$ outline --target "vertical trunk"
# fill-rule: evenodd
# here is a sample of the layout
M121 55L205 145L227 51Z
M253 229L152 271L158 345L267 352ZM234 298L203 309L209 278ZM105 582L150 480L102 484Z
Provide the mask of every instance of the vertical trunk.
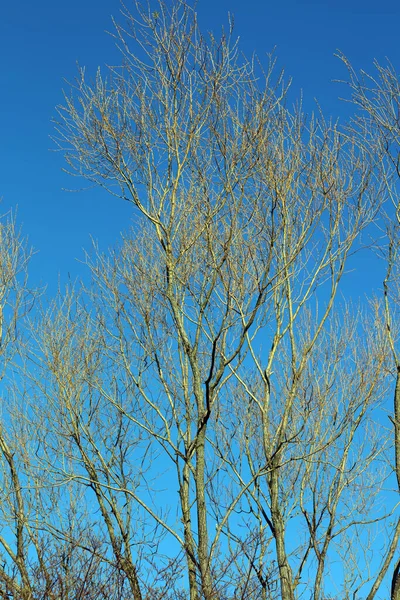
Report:
M133 600L142 600L142 596L138 580L138 576L136 568L132 561L128 558L124 557L120 557L120 563L122 568L124 572L127 576L130 586L132 594Z
M395 468L399 491L400 491L400 365L397 365L397 373L394 400L394 420L395 442ZM400 560L395 567L392 579L391 596L391 600L400 600Z
M208 536L206 503L205 492L205 426L198 434L196 449L196 490L197 512L198 536L198 553L203 595L204 600L213 600L215 596L213 591L209 560Z
M391 592L391 600L400 600L400 560L395 567L392 579Z
M394 399L394 422L395 444L395 469L399 492L400 490L400 365L397 365L397 373L395 390Z
M294 589L292 572L287 558L285 546L285 524L279 504L279 478L278 469L274 469L270 475L269 482L271 501L271 519L274 529L274 534L279 571L281 591L281 600L294 600Z
M313 600L320 600L322 592L322 580L324 572L327 553L329 544L332 538L329 533L325 542L325 546L321 552L318 557L318 565L317 572L314 585L314 589Z
M184 529L185 551L188 566L189 588L190 600L199 600L198 588L196 575L197 571L194 549L194 545L191 527L190 502L190 497L189 493L190 485L190 472L188 464L186 462L183 469L183 479L180 488L180 495Z

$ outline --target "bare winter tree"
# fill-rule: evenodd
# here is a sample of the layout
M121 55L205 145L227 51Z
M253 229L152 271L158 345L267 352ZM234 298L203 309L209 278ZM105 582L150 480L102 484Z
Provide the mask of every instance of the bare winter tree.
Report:
M28 288L27 269L31 253L17 226L13 215L4 215L0 221L0 367L1 371L0 460L1 497L0 504L0 598L26 600L47 600L81 598L91 599L128 597L126 581L109 557L105 559L103 549L105 545L100 528L96 528L92 513L88 515L81 491L73 482L66 483L62 489L51 482L51 465L43 469L44 460L41 449L46 432L44 415L38 411L27 374L26 356L29 343L27 320L31 315L34 300L38 294Z
M116 248L103 253L97 246L85 257L91 280L64 290L27 318L32 303L26 280L27 252L11 219L0 226L0 352L2 375L0 469L3 490L0 505L0 597L26 600L88 598L151 600L278 600L383 597L393 569L392 597L399 600L397 550L400 533L397 496L391 489L400 472L398 308L398 206L394 176L398 169L398 85L393 69L381 69L378 91L359 81L349 65L354 101L365 112L345 130L319 116L305 117L300 106L288 108L288 88L271 57L266 69L260 61L243 58L230 26L221 36L202 36L194 10L182 0L152 7L135 4L134 13L124 12L124 24L115 24L115 37L122 54L121 64L88 81L83 70L59 111L57 139L73 175L83 177L132 205L133 225ZM382 298L364 304L351 303L347 274L370 244L368 234L392 221L380 250L386 259ZM387 399L395 375L394 409L387 420Z
M18 352L17 341L19 322L28 309L30 299L26 286L26 275L29 252L17 229L14 217L5 214L0 222L0 346L2 398L0 432L0 452L2 487L2 496L1 507L3 528L0 539L2 566L0 573L0 592L3 598L10 594L24 598L31 598L32 584L29 574L27 549L29 534L27 520L29 509L23 497L21 475L19 471L19 464L22 459L21 452L16 453L16 448L21 449L21 440L18 432L12 429L12 423L8 418L9 410L6 389L6 378Z
M400 81L395 69L389 62L384 66L375 61L375 71L372 75L362 71L359 76L346 57L342 55L341 58L347 68L349 76L347 82L352 94L351 100L358 109L350 129L365 144L370 145L375 153L375 160L379 161L381 177L385 182L391 202L382 219L382 227L386 233L386 246L380 245L380 253L386 261L387 268L383 283L384 307L384 324L392 358L391 370L394 376L393 406L391 419L394 431L394 464L393 468L397 481L397 485L400 492L400 359L398 346L399 292L399 236L400 214L399 189L400 169ZM400 578L399 571L400 563L397 558L392 577L391 598L400 600ZM399 519L393 542L382 566L382 578L389 568L395 554L400 523Z
M163 533L171 555L185 557L189 599L278 597L291 600L310 588L315 599L324 597L337 578L332 557L341 556L344 573L336 592L347 598L375 576L362 567L368 560L367 552L352 542L363 533L370 538L388 514L377 508L378 496L386 476L377 466L390 440L377 420L385 389L385 371L389 350L387 338L374 332L354 308L338 308L336 300L349 256L362 247L361 234L374 222L387 190L368 149L321 118L305 119L300 109L287 109L283 79L274 76L272 60L267 69L242 57L230 30L220 38L201 36L194 11L182 1L170 6L161 2L155 10L137 5L135 15L125 13L126 25L116 25L116 38L123 56L122 65L88 84L83 73L59 113L59 140L72 172L106 188L112 195L132 203L137 224L116 253L87 258L94 280L80 306L86 325L67 325L71 310L66 307L40 340L43 370L52 373L55 405L65 397L70 463L56 466L60 480L76 479L94 491L115 557L131 575L132 594L139 599L146 588L140 551L131 549L150 533ZM131 514L142 514L143 532L137 539ZM65 429L64 422L53 430L57 439ZM64 349L56 362L52 348ZM75 335L70 355L68 334ZM119 463L113 448L120 447Z

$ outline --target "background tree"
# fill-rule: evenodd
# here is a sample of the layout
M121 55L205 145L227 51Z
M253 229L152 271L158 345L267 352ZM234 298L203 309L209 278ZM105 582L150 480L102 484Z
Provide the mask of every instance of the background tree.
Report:
M340 57L347 68L349 77L347 83L352 93L351 100L358 110L353 119L350 129L351 133L357 135L361 143L368 145L380 167L381 177L385 182L391 203L383 215L382 226L386 235L386 245L380 244L379 253L386 263L387 269L383 281L383 288L385 321L384 325L392 356L391 370L394 380L392 420L394 433L394 451L393 470L397 479L397 484L400 491L400 361L398 347L398 338L399 274L398 270L399 260L399 236L400 214L399 189L400 167L400 82L394 67L389 61L385 66L374 62L375 71L372 75L362 71L359 76L346 57L342 54ZM393 570L391 597L397 600L400 598L399 560ZM397 545L393 544L382 566L382 576L385 574L395 553ZM400 520L396 529L400 530Z

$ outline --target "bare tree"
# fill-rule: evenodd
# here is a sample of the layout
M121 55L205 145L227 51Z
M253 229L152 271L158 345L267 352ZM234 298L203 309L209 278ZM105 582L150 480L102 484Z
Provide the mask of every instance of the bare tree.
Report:
M97 505L100 518L93 526L104 531L108 542L102 553L98 550L97 555L123 572L129 583L133 599L145 597L140 588L136 564L144 553L147 558L155 551L161 539L154 540L157 529L143 533L147 520L145 513L134 510L132 503L138 496L137 489L145 487L147 463L156 460L146 432L135 430L126 412L135 414L137 403L135 394L126 400L130 403L123 409L119 397L127 398L119 377L118 363L106 356L107 343L102 326L104 315L94 313L92 320L74 295L65 293L59 303L55 302L42 317L36 355L30 357L38 365L33 377L38 393L38 407L42 418L41 433L43 451L40 456L43 471L50 475L49 485L59 486L72 481L77 482L92 496ZM137 556L133 556L132 549L138 547ZM66 537L62 531L57 531L61 538Z
M97 447L96 465L85 464L86 474L70 473L95 488L98 499L113 492L108 506L131 501L185 557L190 598L257 597L273 598L279 588L281 598L295 600L304 572L313 569L313 598L323 598L330 557L350 537L386 516L375 511L376 466L386 446L384 429L379 428L380 444L372 434L384 385L384 368L388 354L386 339L367 330L372 343L366 352L354 332L360 325L350 309L342 312L334 304L349 256L362 246L361 233L373 223L387 191L367 148L320 117L307 120L299 109L289 110L285 103L286 89L281 76L274 77L273 60L265 72L257 61L245 61L229 31L220 38L201 36L194 11L182 1L170 7L161 2L155 10L137 5L135 16L126 13L126 26L116 25L116 38L123 56L123 65L110 69L106 80L99 72L93 85L85 81L84 71L60 112L58 140L73 173L86 178L133 205L136 225L117 253L88 260L94 280L84 307L102 356L84 380L102 404L133 431L121 444L146 439L149 460L147 474L130 469L127 480L118 479L97 445L95 432L86 433L86 442ZM155 477L155 453L173 479L167 512L161 491L150 498L140 484ZM342 583L342 594L355 593L365 582L364 574L350 575L358 559L354 556ZM53 374L64 387L70 379L62 370L74 364L63 359ZM288 539L303 524L306 536L299 547ZM70 434L79 447L82 433ZM105 480L98 480L100 459Z
M69 481L62 489L51 484L51 468L43 470L43 458L39 461L45 433L45 420L38 410L27 376L28 368L26 361L27 349L30 344L27 321L39 292L29 288L27 270L31 252L16 225L13 214L3 215L0 221L0 359L1 379L0 448L0 475L1 485L0 518L1 527L0 542L0 597L30 600L119 598L128 597L125 581L110 559L104 560L103 541L100 529L91 530L89 525L95 526L95 521L85 514L85 506L81 499L81 489Z
M393 470L397 480L397 486L400 491L400 430L399 426L400 402L400 362L398 344L399 272L398 274L400 209L398 186L400 175L400 124L399 120L400 100L400 82L394 66L389 62L384 66L375 61L373 75L363 71L358 75L345 55L339 55L349 74L347 83L352 93L351 100L358 109L349 128L351 133L357 135L359 140L371 149L379 166L380 175L386 185L391 204L382 216L381 225L386 234L386 240L380 244L379 252L386 262L387 268L383 281L384 313L384 328L391 351L392 361L391 368L394 378L393 407L391 419L394 432L394 451ZM397 547L400 528L400 519L398 521L394 536L382 565L379 581L384 577L395 555ZM397 558L392 577L391 598L398 600L400 596L399 562ZM373 597L376 591L374 587L368 599Z
M3 531L0 538L2 561L2 567L0 571L0 592L4 598L9 594L18 595L23 599L31 597L32 587L27 564L27 521L28 509L23 499L21 478L18 466L22 454L16 455L16 448L20 447L21 441L17 432L10 436L11 423L8 418L6 384L6 378L18 352L17 340L19 321L29 308L30 298L26 285L27 264L30 254L16 226L14 216L5 214L0 221L0 345L2 396L2 417L0 427L0 450L2 485L2 497L1 508L3 515L3 522L7 523L9 531Z
M135 3L135 14L124 12L125 24L114 27L123 63L88 83L83 70L59 111L58 140L73 174L87 179L132 205L134 224L115 249L103 253L97 246L85 257L91 281L68 288L27 318L31 300L25 276L28 254L11 220L0 227L0 313L3 407L0 437L0 472L2 479L0 596L12 598L106 598L218 600L278 600L377 597L395 559L400 531L396 502L386 500L394 476L399 480L399 449L398 250L397 224L388 228L388 244L380 247L387 261L383 298L360 308L346 297L346 271L364 249L367 233L393 217L386 205L398 205L392 169L398 170L394 73L385 71L380 90L371 97L349 66L355 101L366 113L344 131L318 114L307 119L299 105L289 109L284 75L276 75L272 56L267 67L241 55L231 27L219 37L201 34L194 10L182 0L170 5L161 1L153 8ZM393 432L382 415L393 374L395 378ZM398 569L395 565L391 597L398 599ZM387 537L377 552L376 537Z

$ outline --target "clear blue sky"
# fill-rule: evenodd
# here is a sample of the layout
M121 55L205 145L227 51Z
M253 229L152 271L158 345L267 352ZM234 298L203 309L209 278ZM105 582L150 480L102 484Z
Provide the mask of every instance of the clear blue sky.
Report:
M76 62L87 67L89 73L94 73L97 66L117 61L113 40L104 31L112 29L110 15L119 16L119 0L71 0L67 3L47 0L4 0L0 7L0 56L2 81L0 99L0 195L3 199L2 211L18 206L19 221L38 253L33 262L31 271L35 281L47 282L53 290L59 274L64 282L68 271L73 279L83 270L76 258L82 258L82 248L90 246L90 235L99 240L103 249L114 243L120 231L127 227L131 212L129 205L117 202L97 189L75 194L64 192L63 187L79 187L79 181L64 174L61 169L64 165L61 154L51 152L52 117L56 115L55 106L62 101L62 89L67 87L63 79L72 80L76 72ZM347 107L336 98L345 91L331 80L346 75L334 53L339 47L356 65L370 71L373 58L383 60L387 55L396 67L400 68L400 48L398 41L400 18L400 4L394 0L380 2L369 0L337 0L323 1L199 0L197 10L203 29L218 31L229 10L235 16L236 32L241 38L242 47L247 54L256 51L261 57L275 46L280 66L294 79L293 88L295 93L303 89L306 109L311 109L314 97L318 98L324 110L333 115L345 114Z

